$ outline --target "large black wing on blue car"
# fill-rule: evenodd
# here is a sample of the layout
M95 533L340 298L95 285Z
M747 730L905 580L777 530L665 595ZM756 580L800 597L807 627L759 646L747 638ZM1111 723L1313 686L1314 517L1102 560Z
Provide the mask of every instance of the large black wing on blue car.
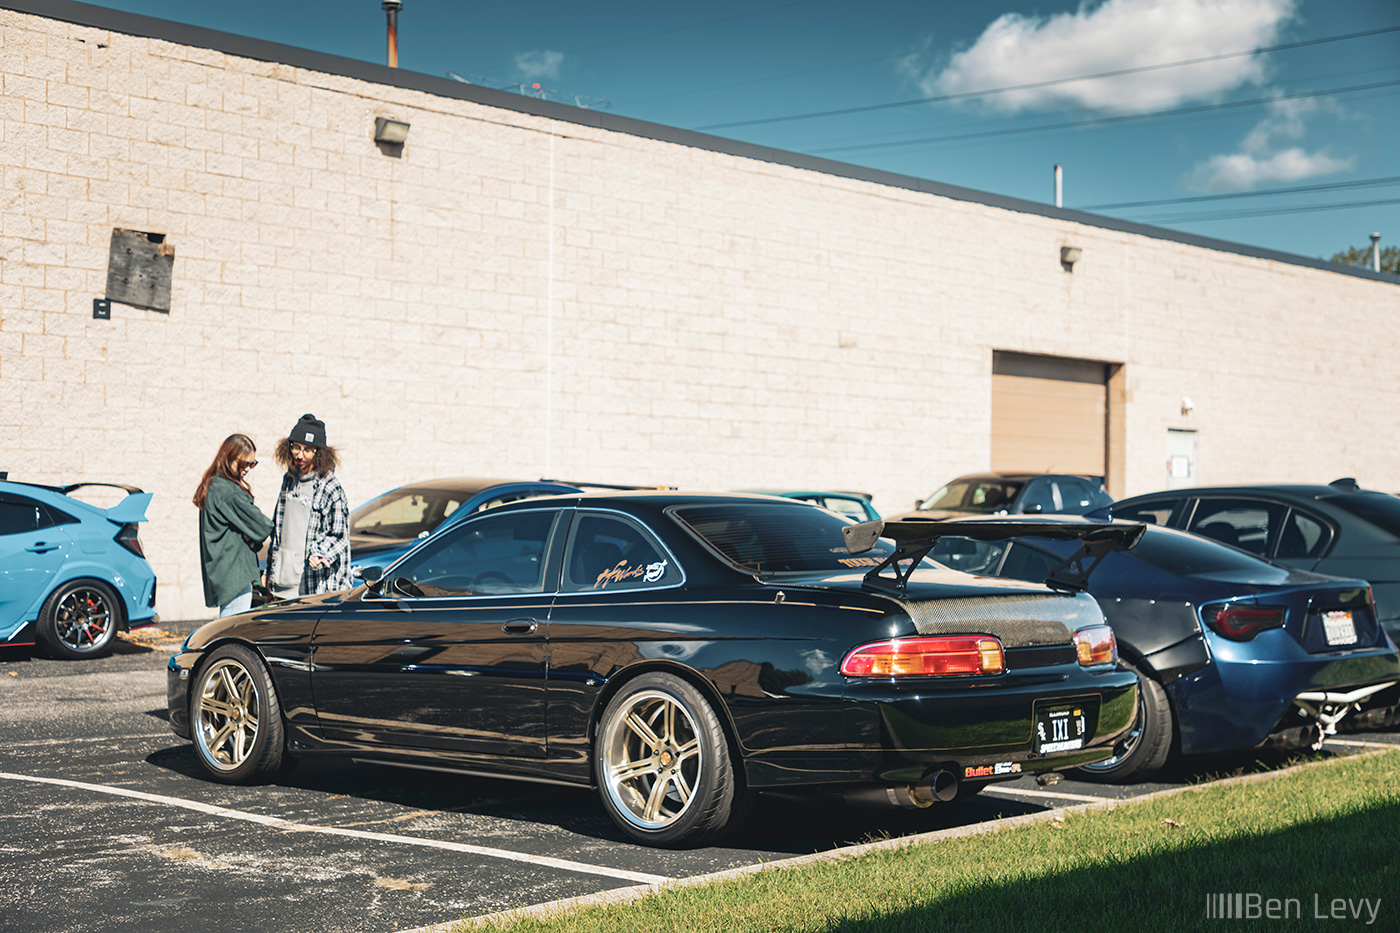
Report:
M1065 519L1054 521L1029 520L875 521L856 524L842 528L847 548L853 555L870 550L883 537L895 543L894 551L865 575L866 587L902 592L914 570L943 536L954 536L986 541L998 541L1021 537L1036 537L1080 541L1080 548L1073 555L1051 571L1045 582L1053 588L1077 592L1086 590L1088 578L1106 555L1114 549L1133 547L1144 533L1145 526L1137 523L1096 521L1083 519Z

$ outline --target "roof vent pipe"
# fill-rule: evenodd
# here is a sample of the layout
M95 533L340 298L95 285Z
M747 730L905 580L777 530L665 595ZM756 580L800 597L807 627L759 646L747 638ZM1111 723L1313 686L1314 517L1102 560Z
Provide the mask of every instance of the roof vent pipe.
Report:
M1062 180L1063 176L1062 167L1059 163L1054 166L1054 203L1057 208L1062 207Z
M1372 246L1372 261L1373 271L1379 273L1381 270L1381 266L1379 242L1381 234L1377 232L1370 235Z
M397 15L402 6L402 0L382 0L381 7L386 12L387 20L387 63L390 68L398 68L397 31Z

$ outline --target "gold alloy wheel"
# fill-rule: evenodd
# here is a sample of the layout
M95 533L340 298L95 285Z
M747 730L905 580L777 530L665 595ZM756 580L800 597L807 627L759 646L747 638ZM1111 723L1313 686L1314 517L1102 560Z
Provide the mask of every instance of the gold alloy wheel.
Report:
M258 713L259 697L256 682L246 667L236 659L224 658L217 661L201 677L202 688L197 699L197 738L209 766L224 771L231 771L241 766L253 750L258 734L259 724Z
M677 698L659 690L645 690L629 697L619 715L611 716L602 743L605 791L620 813L635 826L648 830L664 828L679 819L691 804L705 764L696 723L690 712Z

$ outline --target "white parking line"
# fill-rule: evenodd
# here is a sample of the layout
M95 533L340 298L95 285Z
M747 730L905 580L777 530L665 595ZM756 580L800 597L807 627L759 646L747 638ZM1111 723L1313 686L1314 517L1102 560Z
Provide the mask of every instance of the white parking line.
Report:
M226 818L242 820L292 832L308 832L441 849L550 867L565 871L616 878L646 884L654 884L672 880L666 876L614 869L545 856L432 839L298 823L274 817L234 810L229 808L123 788L38 776L0 772L0 779L54 785L124 797L182 808Z
M1028 797L1039 797L1070 800L1085 802L1096 802L1115 798L1057 792L1039 791L999 786L986 788L984 793L999 794L1007 794Z
M79 738L65 738L20 742L0 743L0 748L8 749L13 748L75 744L137 739L153 739L158 738L171 739L172 734L168 730L163 732Z

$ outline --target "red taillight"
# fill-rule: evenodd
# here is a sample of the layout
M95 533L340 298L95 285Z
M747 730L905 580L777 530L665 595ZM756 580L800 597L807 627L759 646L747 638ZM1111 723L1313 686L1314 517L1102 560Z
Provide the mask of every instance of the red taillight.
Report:
M1115 663L1118 658L1116 638L1111 627L1106 625L1099 625L1082 629L1074 633L1074 642L1079 663L1086 666L1100 664Z
M864 645L848 653L841 666L841 672L847 676L862 677L922 677L956 675L996 674L1005 671L1004 654L1001 643L997 639L986 636L940 636L897 639Z
M1281 607L1226 606L1218 609L1208 620L1211 628L1221 635L1229 639L1239 641L1247 641L1253 639L1261 631L1283 627L1285 612Z
M144 558L144 552L138 536L138 529L136 524L124 524L114 538L117 543L139 557Z

